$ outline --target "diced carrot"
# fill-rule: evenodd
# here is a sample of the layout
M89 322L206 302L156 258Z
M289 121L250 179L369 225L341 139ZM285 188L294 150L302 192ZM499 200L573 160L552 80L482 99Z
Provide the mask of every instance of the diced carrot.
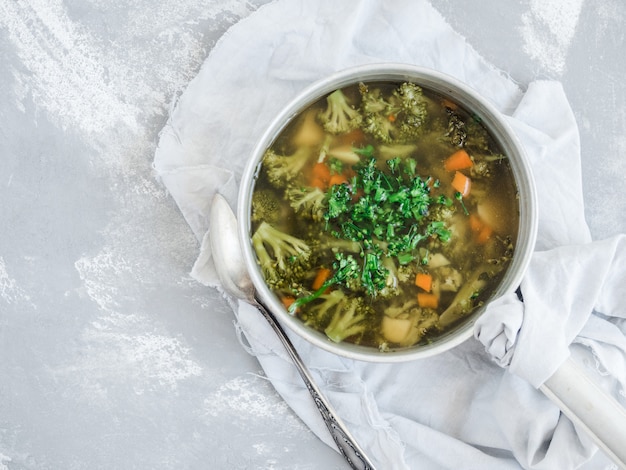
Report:
M428 292L432 291L432 284L433 280L432 275L425 273L418 273L415 278L415 284L418 288L419 287Z
M481 229L483 225L483 222L477 214L471 214L468 219L470 228L473 232L478 233Z
M435 294L429 293L421 293L421 292L417 294L417 299L418 305L422 308L429 308L436 309L438 306L438 298Z
M318 271L316 276L312 284L312 288L315 292L316 291L322 287L324 283L328 280L332 273L330 269L321 267Z
M444 98L441 103L443 106L449 109L454 111L455 110L458 108L457 104L453 102L450 100Z
M335 174L331 175L327 186L331 187L335 185L344 183L348 182L348 178L343 174Z
M487 242L490 238L493 233L492 227L484 222L479 216L475 214L471 214L469 217L469 223L470 229L474 234L474 240L479 244L483 244Z
M471 188L471 179L459 171L456 171L451 184L454 189L460 193L463 197L467 197L469 195Z
M490 239L493 232L492 228L489 226L485 224L476 237L476 242L480 244L484 244L485 243Z
M328 187L327 182L326 182L319 178L313 178L309 183L311 187L318 188L322 190L322 191L326 191L327 187Z
M463 149L460 149L449 156L444 162L444 167L446 171L450 172L470 168L473 166L473 162L467 151Z
M330 169L327 164L322 162L317 162L313 167L311 171L311 179L319 178L322 181L327 182L331 175Z
M290 296L283 296L285 297L281 297L281 301L287 310L289 310L289 307L295 302L295 298Z
M393 114L393 113L388 115L388 120L393 123L394 122L396 121L396 115Z

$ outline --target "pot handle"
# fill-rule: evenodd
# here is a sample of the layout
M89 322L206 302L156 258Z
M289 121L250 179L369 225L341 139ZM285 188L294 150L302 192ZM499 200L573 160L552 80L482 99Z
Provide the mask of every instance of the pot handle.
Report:
M602 450L622 469L626 469L626 409L619 404L616 399L609 395L588 377L578 364L573 359L568 358L545 383L538 388L559 407L566 416L577 426L585 430L598 446Z

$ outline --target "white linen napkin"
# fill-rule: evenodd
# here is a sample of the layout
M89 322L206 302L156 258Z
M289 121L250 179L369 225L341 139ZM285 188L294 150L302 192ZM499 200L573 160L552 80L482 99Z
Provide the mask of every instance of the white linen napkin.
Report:
M234 207L241 171L258 138L280 108L312 81L349 66L377 62L402 62L430 67L453 76L476 89L505 114L529 154L536 178L540 205L537 253L522 287L525 304L506 296L486 312L475 333L482 342L471 340L439 356L403 364L369 364L335 356L290 336L322 389L379 469L500 469L530 468L535 469L600 468L608 462L596 450L537 388L572 350L604 376L604 386L625 404L626 352L624 310L616 301L623 293L625 244L622 238L593 244L584 219L580 166L580 149L576 124L560 83L549 81L532 82L524 92L508 77L485 62L425 0L359 1L350 2L293 0L279 0L265 6L230 29L212 51L197 76L181 96L161 134L154 162L155 171L172 195L202 246L191 275L206 285L219 288L208 245L208 210L214 192L221 192ZM238 327L278 392L311 429L332 448L333 443L298 374L263 318L247 304L234 304ZM590 273L604 273L603 282L586 283ZM510 374L496 362L516 373Z

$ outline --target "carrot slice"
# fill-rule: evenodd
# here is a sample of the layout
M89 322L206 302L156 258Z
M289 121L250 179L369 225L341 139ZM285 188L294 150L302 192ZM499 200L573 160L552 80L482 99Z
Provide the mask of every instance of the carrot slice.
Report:
M417 299L418 305L422 308L429 308L436 309L438 306L438 298L435 294L429 293L417 293Z
M460 149L449 156L444 162L444 166L445 170L449 172L470 168L473 166L473 162L467 151L463 149Z
M432 275L425 273L418 273L416 276L415 280L415 284L418 288L419 287L428 292L432 291L432 284L433 280Z
M324 283L328 280L332 273L330 269L326 268L320 268L318 271L316 276L312 284L312 288L315 292L316 291L322 287Z
M451 184L454 189L460 193L463 197L467 197L469 195L471 188L471 179L459 171L456 171L453 179Z

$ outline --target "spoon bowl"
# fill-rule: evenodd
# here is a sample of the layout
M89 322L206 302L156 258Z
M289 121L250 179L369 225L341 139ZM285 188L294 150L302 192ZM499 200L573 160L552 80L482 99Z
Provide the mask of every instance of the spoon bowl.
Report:
M211 207L210 224L211 229L210 233L211 251L215 267L223 289L234 297L251 303L255 303L255 289L246 267L238 235L237 220L226 199L219 194L215 194Z

